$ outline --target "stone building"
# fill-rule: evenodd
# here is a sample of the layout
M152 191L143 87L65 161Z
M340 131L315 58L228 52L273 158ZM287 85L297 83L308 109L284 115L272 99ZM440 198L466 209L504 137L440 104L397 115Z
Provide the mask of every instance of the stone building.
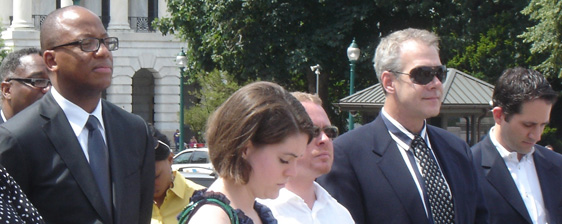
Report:
M0 19L5 47L14 50L30 47L40 47L39 38L39 29L46 15L55 9L74 4L80 5L89 9L100 16L110 36L119 37L119 50L113 52L114 66L112 85L104 92L104 98L128 111L139 115L167 135L173 142L173 132L179 128L179 101L180 97L179 78L179 70L175 64L175 57L186 44L172 35L164 36L159 32L152 29L150 24L154 18L167 16L166 0L84 0L80 1L64 0L0 0ZM192 135L186 128L185 135L187 139Z

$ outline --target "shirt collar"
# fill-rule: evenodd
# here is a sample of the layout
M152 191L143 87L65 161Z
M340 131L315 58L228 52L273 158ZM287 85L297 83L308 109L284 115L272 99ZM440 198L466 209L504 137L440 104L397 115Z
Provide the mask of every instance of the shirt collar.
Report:
M415 137L413 133L412 133L408 130L406 128L393 118L386 112L384 106L381 110L381 112L382 118L386 126L389 131L390 132L401 140L407 145L409 146L414 138ZM427 145L427 143L426 122L424 119L424 123L421 131L420 132L420 137L421 135L426 142Z
M0 112L1 116L5 123L7 120L3 112L3 110L0 110Z
M76 136L78 136L82 131L90 115L94 115L99 121L101 130L104 131L104 125L102 113L101 98L98 103L98 104L94 110L91 114L82 109L82 108L63 97L55 88L51 88L50 90L54 98L57 103L61 108L65 114Z
M491 128L489 133L490 139L502 158L506 161L515 162L519 162L519 160L517 156L517 152L511 152L507 150L504 146L499 143L494 134L495 129L494 131L495 126ZM531 158L535 150L535 149L534 145L531 150L528 154L524 155L521 160L528 159L526 158Z
M187 186L186 184L182 183L183 182L181 178L183 178L183 174L182 176L178 171L173 171L173 176L174 178L173 183L173 187L169 188L167 192L167 196L165 197L168 197L169 193L173 193L176 197L178 197L182 199L186 199L188 198L184 198Z

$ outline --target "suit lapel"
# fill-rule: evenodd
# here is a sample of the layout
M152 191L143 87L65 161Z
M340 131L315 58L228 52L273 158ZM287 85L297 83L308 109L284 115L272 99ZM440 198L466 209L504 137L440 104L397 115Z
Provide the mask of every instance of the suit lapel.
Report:
M127 203L129 199L127 193L130 192L125 181L115 181L118 180L126 180L130 175L138 170L138 167L124 166L125 162L131 160L131 154L127 154L132 150L124 150L131 147L131 141L135 140L135 136L131 136L127 131L131 128L126 126L125 117L120 116L120 113L116 111L116 107L112 106L104 100L102 100L103 109L102 114L104 120L104 124L110 160L110 168L112 183L112 187L113 197L112 197L114 220L121 220L123 215L122 211L129 209Z
M395 194L399 199L405 210L408 214L411 220L418 222L421 220L427 220L427 216L417 187L408 169L396 143L390 135L381 117L379 115L373 123L374 133L378 133L375 137L375 144L373 152L378 156L376 162L387 180L395 191Z
M119 143L125 141L119 141L120 137L120 129L121 131L127 130L120 127L121 123L115 119L115 116L107 116L112 113L113 115L112 108L108 106L106 102L102 99L102 114L104 122L105 132L107 142L109 157L110 169L112 184L112 203L114 207L113 210L114 218L119 216L120 201L124 199L119 199L120 195L116 193L119 192L122 187L117 185L122 182L119 181L114 181L125 177L121 174L122 169L118 169L120 166L119 161L124 161L127 159L121 157L124 155L115 152L121 147L127 147L126 145L122 145ZM119 220L117 217L115 220Z
M491 141L490 137L488 136L483 140L482 151L482 163L481 165L488 181L505 200L521 215L525 218L527 222L532 223L531 219L515 183L503 159Z
M533 156L536 170L541 188L542 195L545 208L548 212L550 220L549 219L549 223L556 223L555 219L555 215L550 215L558 213L558 202L562 201L560 191L560 186L562 186L562 179L552 177L559 177L560 175L551 161L547 158L543 152L543 149L536 146L535 154L534 152Z
M40 114L50 120L42 127L45 133L53 144L56 151L68 168L73 177L99 215L104 219L104 223L112 223L106 220L109 216L106 210L100 193L96 186L92 172L80 145L64 113L60 107L49 92L43 97L47 99L41 101Z

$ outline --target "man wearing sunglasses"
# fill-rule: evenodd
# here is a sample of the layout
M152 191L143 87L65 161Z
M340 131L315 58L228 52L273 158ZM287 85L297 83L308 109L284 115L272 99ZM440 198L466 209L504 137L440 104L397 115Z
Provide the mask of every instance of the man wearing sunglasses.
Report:
M347 209L340 204L323 188L319 184L315 182L316 178L329 172L332 166L333 160L333 147L332 140L338 136L338 128L332 125L322 105L321 99L316 95L300 92L293 92L292 95L296 97L301 103L310 117L316 129L316 137L308 144L307 149L302 156L297 159L297 173L295 177L290 178L287 184L279 193L279 197L273 200L259 200L269 207L280 224L287 223L295 224L302 223L327 223L350 224L355 223Z
M26 48L11 53L4 59L0 68L0 72L2 83L0 83L2 95L2 108L0 112L0 123L3 123L39 99L49 90L50 84L48 75L49 71L44 62L40 50L35 48Z
M431 223L485 223L487 215L471 159L469 146L461 139L442 129L427 124L426 119L437 116L440 110L446 71L440 60L438 50L438 37L429 31L410 28L395 32L382 39L376 50L374 61L377 77L386 97L384 106L376 119L372 122L342 135L334 141L334 164L332 171L318 180L332 195L350 211L357 224L383 223L414 223L418 224Z
M47 223L150 223L154 189L154 141L144 120L101 98L103 91L110 86L113 72L113 60L112 51L118 50L118 38L109 36L98 15L81 6L70 6L52 11L43 22L40 33L40 39L44 62L49 70L52 87L46 95L0 127L0 161L13 176Z
M544 223L562 223L562 155L535 144L540 140L545 126L549 123L551 110L558 96L558 92L554 91L545 77L537 71L518 67L506 70L498 80L495 86L492 98L493 106L492 112L495 123L486 137L472 148L474 163L477 168L490 214L489 223L499 224L504 223L521 224Z

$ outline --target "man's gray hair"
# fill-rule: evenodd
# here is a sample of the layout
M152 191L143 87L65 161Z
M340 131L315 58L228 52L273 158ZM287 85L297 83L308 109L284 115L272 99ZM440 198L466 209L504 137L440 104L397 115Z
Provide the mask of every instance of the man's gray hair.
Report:
M0 77L2 82L8 78L13 78L16 68L21 65L21 61L20 59L25 56L30 55L36 54L40 56L42 56L41 51L37 48L25 48L11 53L5 58L4 59L0 67Z
M437 35L426 30L408 28L406 29L394 32L385 37L382 38L376 49L373 61L378 81L380 82L382 73L390 70L397 71L401 71L404 66L400 58L402 43L409 40L414 40L432 47L434 47L439 51L439 47L438 45L439 39Z

